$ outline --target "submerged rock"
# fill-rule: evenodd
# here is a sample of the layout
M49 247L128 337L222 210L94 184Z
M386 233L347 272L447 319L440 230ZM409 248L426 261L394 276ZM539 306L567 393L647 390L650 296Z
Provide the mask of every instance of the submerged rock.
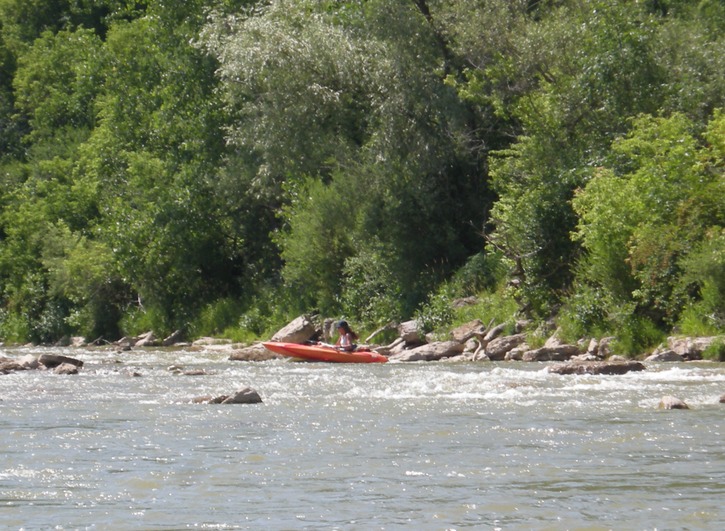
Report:
M237 391L234 395L230 396L223 401L222 400L222 404L250 404L261 403L262 400L258 392L248 387L241 390Z
M690 409L686 403L680 399L673 396L664 396L661 400L659 404L659 409Z
M684 357L669 349L665 349L667 350L656 351L646 358L645 361L650 362L681 362L685 361Z
M587 361L578 361L574 362L557 364L549 367L547 372L563 375L579 374L606 375L619 375L634 371L641 371L645 370L645 366L641 362L633 361L617 362Z
M231 353L228 359L232 361L265 361L275 359L283 358L284 356L273 352L267 349L260 343L236 349Z
M48 368L55 368L62 364L69 364L73 365L77 367L82 367L84 364L84 362L80 360L60 355L50 354L41 354L39 358L38 357L38 362Z
M63 363L55 367L54 372L55 374L64 375L71 375L78 374L78 366L70 363Z
M216 397L208 396L202 396L192 399L192 403L219 404L250 404L261 403L262 400L258 392L251 388L246 387L231 395L221 395Z

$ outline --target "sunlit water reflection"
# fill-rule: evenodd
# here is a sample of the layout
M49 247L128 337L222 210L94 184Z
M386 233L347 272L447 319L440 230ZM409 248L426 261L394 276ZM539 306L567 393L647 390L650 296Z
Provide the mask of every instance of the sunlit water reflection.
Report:
M526 363L337 365L276 361L257 363L232 362L217 352L158 351L119 353L109 350L56 350L85 361L85 366L76 377L29 371L0 376L0 527L14 529L396 529L414 526L420 529L489 528L524 529L724 529L725 459L723 436L725 369L721 364L650 364L646 372L615 376L558 376L547 373L545 364ZM206 405L190 403L196 396L228 394L247 385L257 390L265 402L257 405ZM673 394L691 405L689 411L656 409L661 396ZM171 365L206 369L207 376L182 376L166 370ZM16 357L32 350L6 348L0 355Z

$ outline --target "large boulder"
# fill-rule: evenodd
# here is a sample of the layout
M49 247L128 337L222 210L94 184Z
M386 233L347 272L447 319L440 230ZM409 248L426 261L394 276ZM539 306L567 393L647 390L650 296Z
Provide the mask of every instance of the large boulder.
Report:
M723 340L723 336L699 337L673 337L668 337L668 347L677 354L688 360L697 360L702 359L703 352L718 340Z
M305 315L301 315L292 321L272 336L271 341L293 343L303 343L316 334L316 326L309 317Z
M254 404L263 402L261 398L257 391L248 387L238 391L221 402L223 404Z
M515 334L514 335L498 337L488 342L485 347L484 352L489 359L493 361L500 361L504 360L507 353L524 342L526 338L525 334ZM484 342L486 341L484 337Z
M659 404L659 409L689 409L689 406L685 402L680 399L673 396L663 396Z
M0 357L0 373L6 374L14 371L38 369L39 365L38 359L33 354L28 354L19 358L12 358Z
M489 329L483 339L484 343L488 343L497 338L502 334L506 327L506 323L502 323Z
M167 347L172 346L181 342L184 334L182 330L177 330L165 338L161 341L162 346Z
M232 343L231 339L208 337L201 337L192 342L192 346L197 347L204 347L226 345L231 345Z
M645 366L641 363L636 361L616 362L588 361L575 361L577 362L563 363L551 366L547 369L551 373L563 375L581 375L585 374L600 375L619 375L634 371L641 371L645 370Z
M410 320L400 324L398 327L398 335L404 340L406 344L413 345L419 345L425 342L420 324L417 320Z
M80 360L60 355L50 354L41 354L38 359L38 362L48 368L55 368L62 364L69 364L73 365L77 367L82 367L84 364L84 362Z
M440 341L424 345L392 355L389 359L393 360L406 362L421 361L434 361L459 355L463 352L464 345L455 341Z
M460 343L465 343L472 338L477 337L482 339L484 334L485 334L486 328L482 321L478 319L475 320L462 325L454 329L450 333L451 339Z
M147 347L152 347L157 346L161 343L156 337L152 330L143 334L137 338L133 346L138 348Z
M64 375L71 375L78 374L78 366L71 363L63 363L55 367L54 372L55 374Z
M284 356L273 352L267 349L260 343L233 350L228 359L232 361L267 361L267 360L283 358Z
M231 395L223 395L215 397L209 396L209 395L196 397L192 399L192 403L215 404L252 404L261 403L262 400L258 392L251 388L246 387Z
M27 368L16 360L11 359L7 358L0 358L0 373L7 374L11 372L23 370L27 370Z
M566 361L579 354L579 348L575 345L568 345L564 344L557 347L548 347L546 346L525 352L522 357L522 361L531 362L554 361Z
M663 350L658 350L654 352L649 356L644 361L651 362L681 362L685 361L684 357L669 349Z
M378 347L375 350L379 353L386 356L390 356L401 353L405 350L406 345L404 339L399 337L397 338L391 343L389 345Z

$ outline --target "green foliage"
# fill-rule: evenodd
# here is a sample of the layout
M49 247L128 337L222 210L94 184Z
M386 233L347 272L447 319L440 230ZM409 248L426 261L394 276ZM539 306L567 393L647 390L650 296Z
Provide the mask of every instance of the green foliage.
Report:
M101 66L101 42L91 30L79 30L74 32L43 33L18 60L18 67L14 78L15 100L16 108L28 115L31 128L30 139L36 141L53 136L59 130L70 127L85 128L92 126L94 120L93 105L96 94L103 81Z
M503 256L498 252L479 252L468 259L452 276L450 282L451 288L456 297L464 297L474 295L486 291L495 290L504 283L507 277L507 270Z
M509 322L518 310L542 322L558 311L570 334L616 333L629 353L656 339L656 329L722 330L725 322L722 251L725 222L725 119L719 108L725 98L725 6L716 0L639 2L594 0L543 2L496 0L321 2L314 0L155 0L143 1L0 0L0 338L51 342L68 333L107 337L153 329L158 335L178 329L248 338L267 333L299 312L343 313L366 328L418 314L433 329L471 318ZM484 303L451 311L451 300L476 294Z
M684 333L692 333L694 328L703 328L710 333L725 330L725 228L711 230L702 242L684 259L682 264L683 272L679 282L679 292L683 298L689 294L690 305L682 318L681 327ZM699 326L694 324L700 322Z
M402 299L403 294L391 269L390 265L392 261L390 257L391 251L380 244L374 245L360 246L357 253L346 260L343 269L343 282L341 294L341 307L344 314L348 315L362 326L368 328L379 327L397 320L403 313Z
M646 315L656 323L675 323L682 307L694 294L687 289L695 282L707 287L703 294L714 293L710 297L711 311L722 313L717 303L720 287L710 279L722 276L722 267L717 258L724 246L718 230L703 232L710 222L722 220L722 202L704 203L699 199L703 184L713 190L721 186L719 175L708 172L702 162L707 160L691 131L691 124L684 116L676 114L667 119L644 116L637 119L629 136L613 143L613 152L617 157L620 173L606 169L600 170L576 196L573 205L580 217L577 235L587 252L580 275L590 283L601 286L613 296L613 303L635 303L641 316ZM709 244L698 244L705 234L711 234ZM700 217L705 223L691 223L690 216Z
M125 310L119 321L119 327L122 335L127 336L137 336L152 331L158 336L162 337L174 331L169 324L167 316L163 309L159 309L152 307L144 307L138 300L136 304L130 304Z
M43 264L47 272L50 292L56 297L70 303L69 315L65 319L66 324L78 333L92 339L101 337L112 338L119 336L118 324L127 295L127 288L115 272L110 249L101 243L71 232L66 225L61 224L47 229L45 238L46 244L41 254Z
M238 324L243 311L243 308L238 300L228 299L220 299L209 304L202 309L190 329L191 334L195 336L215 336L219 335L225 330Z
M625 311L618 315L616 321L617 326L616 331L616 338L612 345L612 349L615 353L633 357L637 356L651 349L665 340L666 335L658 325L645 317L631 316Z
M431 296L429 300L422 304L416 312L414 317L419 324L421 328L425 333L442 330L445 327L447 327L453 322L454 314L451 295L447 285L444 285L438 292Z
M703 359L708 360L721 362L725 362L725 339L720 338L716 340L708 347L705 350L702 354Z
M514 324L519 313L520 306L510 291L504 287L500 287L494 290L485 290L476 294L477 302L473 305L467 305L454 309L454 315L451 326L456 326L467 323L478 318L486 325L493 323L495 325L502 324L506 324L506 333L513 332Z

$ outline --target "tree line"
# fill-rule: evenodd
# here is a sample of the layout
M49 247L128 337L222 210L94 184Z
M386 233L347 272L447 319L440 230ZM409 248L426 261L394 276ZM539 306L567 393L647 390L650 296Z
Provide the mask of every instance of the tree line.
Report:
M725 3L715 0L173 0L0 0L0 340L51 342L68 335L110 339L151 329L161 334L181 328L190 336L225 333L254 338L302 311L345 316L366 330L415 315L431 329L456 319L450 304L453 299L477 294L491 312L505 310L541 322L554 315L569 336L615 333L630 351L651 344L672 330L700 334L725 331Z

